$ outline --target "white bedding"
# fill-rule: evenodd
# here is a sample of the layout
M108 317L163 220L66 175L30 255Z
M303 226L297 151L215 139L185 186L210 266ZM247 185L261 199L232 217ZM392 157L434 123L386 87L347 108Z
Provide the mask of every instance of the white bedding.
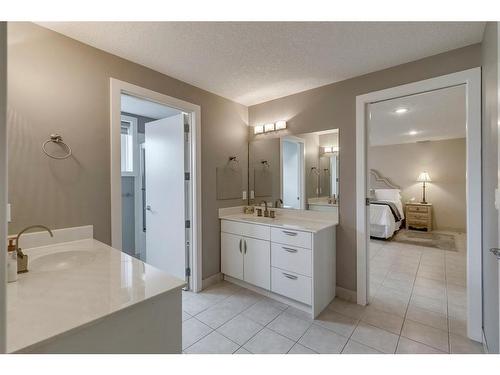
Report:
M385 205L370 204L370 236L380 238L391 238L395 231L399 229L402 221L396 222L389 206ZM393 201L400 213L402 219L404 219L404 213L402 204L400 200L396 201Z

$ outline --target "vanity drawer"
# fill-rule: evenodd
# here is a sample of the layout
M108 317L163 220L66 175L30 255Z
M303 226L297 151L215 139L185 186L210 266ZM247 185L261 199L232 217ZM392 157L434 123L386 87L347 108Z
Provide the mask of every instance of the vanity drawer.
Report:
M275 267L271 267L271 291L297 301L310 305L312 304L312 279L308 277L292 272L283 270Z
M271 241L287 245L296 246L311 249L312 247L312 235L310 232L306 232L285 228L279 228L271 227Z
M271 243L271 265L278 268L294 272L303 275L311 277L312 272L312 250L288 245L284 245L276 243Z
M221 220L221 231L227 233L245 236L259 239L268 240L270 239L270 227L268 226L252 224L234 221L228 220Z

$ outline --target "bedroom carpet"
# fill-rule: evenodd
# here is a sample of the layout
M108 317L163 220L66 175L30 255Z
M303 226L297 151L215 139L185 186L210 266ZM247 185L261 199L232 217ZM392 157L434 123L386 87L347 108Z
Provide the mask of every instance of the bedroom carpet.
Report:
M401 230L393 237L392 241L402 243L420 246L430 247L450 251L457 251L456 241L454 235L432 232L422 232L405 230Z

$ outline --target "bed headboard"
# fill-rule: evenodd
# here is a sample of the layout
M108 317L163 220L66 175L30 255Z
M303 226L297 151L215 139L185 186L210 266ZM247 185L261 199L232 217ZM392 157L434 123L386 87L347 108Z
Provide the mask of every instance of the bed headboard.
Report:
M374 189L401 189L400 186L396 185L397 184L392 183L390 179L382 176L379 172L373 169L370 169L370 176L369 187L370 195L374 195L373 194Z

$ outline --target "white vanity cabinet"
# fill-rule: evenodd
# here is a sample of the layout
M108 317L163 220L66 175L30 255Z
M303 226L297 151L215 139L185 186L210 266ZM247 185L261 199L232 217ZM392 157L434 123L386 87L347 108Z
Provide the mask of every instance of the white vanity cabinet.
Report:
M335 225L327 223L320 225L316 222L304 227L296 225L281 225L279 220L272 222L268 219L261 222L221 218L221 270L225 278L229 280L310 312L314 318L335 298L335 269L336 265L335 234Z
M270 255L269 228L257 226L250 224L226 221L222 223L221 242L221 270L224 274L246 282L264 289L270 290ZM248 235L256 236L261 238L248 237Z

